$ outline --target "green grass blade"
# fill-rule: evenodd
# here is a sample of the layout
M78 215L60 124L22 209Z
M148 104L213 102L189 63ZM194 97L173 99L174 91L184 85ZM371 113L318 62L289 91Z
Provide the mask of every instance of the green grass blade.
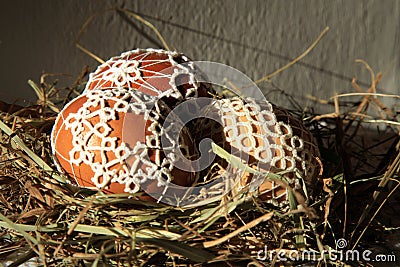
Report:
M211 143L212 148L213 152L230 163L234 166L240 169L253 174L261 174L261 173L253 169L246 165L247 164L242 163L240 159L232 155L219 146L214 143Z

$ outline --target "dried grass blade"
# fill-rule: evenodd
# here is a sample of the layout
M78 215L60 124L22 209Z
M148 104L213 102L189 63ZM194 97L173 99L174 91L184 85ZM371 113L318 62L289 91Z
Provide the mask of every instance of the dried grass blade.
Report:
M362 93L345 93L336 95L333 97L331 97L331 99L335 97L340 97L357 96L363 96L384 97L396 98L400 99L400 95L387 94L379 93L374 93L364 92Z
M301 60L314 49L314 47L318 44L325 34L329 31L329 27L326 27L319 35L315 41L299 56L292 61L287 64L279 69L255 81L256 84L263 82L268 80L279 73L284 71L294 65Z
M126 9L120 8L110 8L112 9L107 9L100 12L98 12L90 16L85 22L82 26L77 36L75 43L76 46L85 53L97 61L102 64L106 62L98 56L96 55L88 49L82 46L80 43L81 36L82 36L84 31L93 20L96 16L101 15L107 12L114 11L118 11L126 14L132 17L136 20L138 21L152 30L160 41L166 50L170 50L170 48L165 40L157 28L151 23L145 19L134 12Z
M58 175L53 172L55 171L30 149L26 146L24 142L16 135L14 133L9 127L0 120L0 129L11 138L12 141L31 158L38 166L51 175L51 177L62 183L66 183L66 181L63 177Z
M34 81L30 80L28 80L28 83L34 91L37 96L39 100L43 102L45 100L45 96L43 90L37 86L37 85Z
M122 228L112 227L93 226L89 225L79 224L75 226L74 231L86 233L103 235L116 236L122 236L129 237L130 233L121 229ZM161 238L173 240L178 239L181 235L169 231L157 229L152 229L147 229L134 230L134 233L137 238ZM125 229L128 230L130 229Z
M351 234L351 239L352 239L362 222L366 219L372 208L376 203L382 191L386 186L388 182L392 179L395 174L399 172L400 168L400 153L398 153L397 156L383 176L376 189L373 194L373 199L370 204L369 202L360 217L355 228ZM353 245L352 249L355 249L358 243L361 239L368 227L377 214L377 211L379 211L382 206L382 204L369 220L369 223L364 227L362 231ZM383 201L384 204L390 196L387 196ZM388 194L391 195L394 191ZM396 186L396 190L397 188L399 186Z
M220 211L222 207L220 206L202 210L199 216L189 224L192 224L197 223L203 221L209 221L220 217L222 214ZM244 199L240 199L242 200L239 200L227 203L224 212L224 214L232 212L236 207L242 203L243 203ZM205 230L205 229L209 227L206 227L201 230L201 232Z
M21 227L21 224L16 224L2 214L0 214L0 227L4 227L10 229L12 229L16 231L25 237L25 239L36 245L40 242L30 235L23 229L25 227Z
M193 247L186 244L180 242L167 240L163 239L158 239L148 238L146 239L140 239L140 241L151 244L156 245L165 249L171 252L181 255L190 260L201 263L209 261L216 257L212 254L202 249Z
M265 214L258 218L252 221L232 232L225 236L212 241L209 241L203 242L203 246L206 248L215 246L220 244L241 233L257 225L262 222L269 220L273 217L274 213L275 212L270 212L266 214Z
M15 258L14 262L7 266L8 267L16 267L20 266L25 263L37 255L36 254L32 249L29 249L29 250L20 256L16 259ZM27 266L32 266L28 264Z
M90 226L92 225L76 224L74 230L76 232L103 235L121 237L128 237L131 235L127 230L134 231L134 235L138 238L160 238L172 240L175 240L181 237L182 235L165 230L149 228L145 229L130 229L126 228L126 232L120 228L116 227ZM64 226L55 224L47 225L43 226L23 224L18 224L14 223L0 213L0 227L8 228L9 229L13 229L20 233L24 235L26 234L28 239L36 244L39 242L27 233L28 232L34 231L41 232L55 232L71 228L73 226L71 222Z
M117 8L117 12L118 11L122 12L131 16L136 20L148 27L154 32L159 39L166 50L170 50L170 48L165 40L161 34L155 26L145 19L134 12L132 11L121 8Z

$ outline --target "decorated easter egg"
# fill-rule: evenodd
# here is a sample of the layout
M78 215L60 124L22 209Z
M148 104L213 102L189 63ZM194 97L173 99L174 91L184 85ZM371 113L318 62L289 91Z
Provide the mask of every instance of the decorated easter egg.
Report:
M96 71L91 74L85 90L102 89L121 87L137 90L143 93L161 98L172 108L177 103L189 97L209 97L209 92L212 91L211 87L205 82L207 79L203 73L184 55L176 52L157 49L136 49L136 50L125 52L119 56L113 57L98 67Z
M318 162L319 152L317 145L312 135L306 128L303 123L294 117L285 109L277 107L266 101L257 101L251 98L244 98L235 97L218 100L212 107L214 113L218 113L220 117L220 124L207 120L213 130L199 131L205 127L199 126L198 134L194 139L211 138L232 155L240 159L244 164L260 173L259 175L243 170L236 174L241 187L247 186L256 179L263 179L257 188L259 197L263 200L281 206L288 203L288 192L289 188L297 191L306 196L315 185L319 172L320 167ZM238 171L224 160L216 158L217 162L231 172ZM273 179L264 180L266 173L281 174L285 180Z
M57 117L51 136L51 143L56 164L59 171L66 173L70 178L80 186L101 189L108 193L134 193L142 189L151 193L157 191L161 197L170 183L189 187L196 179L196 173L174 168L174 161L165 157L160 138L163 131L163 119L170 111L168 107L162 100L156 99L139 91L126 88L114 88L107 90L90 90L67 104ZM165 143L166 148L179 149L189 157L193 157L197 153L187 128L183 128L175 134L179 135L179 143Z

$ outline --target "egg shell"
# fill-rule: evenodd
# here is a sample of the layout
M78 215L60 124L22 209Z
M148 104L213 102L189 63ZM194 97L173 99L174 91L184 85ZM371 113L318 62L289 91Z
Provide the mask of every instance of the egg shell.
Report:
M192 185L196 178L196 174L174 168L172 163L165 159L163 152L157 145L152 145L150 141L159 138L154 129L158 122L152 119L145 119L145 115L150 112L138 103L131 105L140 93L120 88L116 88L106 91L94 91L80 96L68 103L59 114L54 125L51 137L53 152L58 170L67 174L79 185L85 187L98 187L109 193L137 192L141 187L145 186L146 190L161 191L165 190L159 186L160 181L155 177L146 177L147 168L165 173L174 184L185 186ZM181 132L180 140L188 153L197 154L194 150L187 149L193 146L189 132L184 128ZM138 154L140 150L149 160L145 165L140 165L142 160ZM167 114L169 110L167 106L158 100L163 112ZM145 184L139 180L142 179L151 181ZM131 108L135 109L135 112L127 112ZM172 165L164 168L161 163L165 165ZM132 166L139 166L135 170ZM164 116L160 113L159 119Z

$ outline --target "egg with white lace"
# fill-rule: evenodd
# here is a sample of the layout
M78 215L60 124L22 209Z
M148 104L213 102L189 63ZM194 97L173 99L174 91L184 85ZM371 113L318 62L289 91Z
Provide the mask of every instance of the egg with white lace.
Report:
M185 186L191 185L196 179L196 174L175 168L173 162L165 157L160 142L163 118L171 111L163 101L137 91L121 88L114 88L107 90L91 90L73 100L59 113L51 134L51 142L54 157L58 170L68 175L72 182L84 187L97 188L109 193L136 193L141 189L149 192L164 192L170 183ZM179 133L179 144L169 144L193 156L197 153L187 129L183 128Z
M162 99L171 108L185 99L192 97L209 97L209 94L212 90L208 83L203 82L206 80L205 74L201 72L191 60L181 53L159 49L138 49L126 52L118 56L113 57L102 64L91 74L85 90L105 90L116 87L122 87L137 90L148 95L155 96Z
M215 131L201 131L200 125L197 139L210 138L235 157L240 158L242 163L262 173L281 173L287 181L269 180L264 181L265 175L259 175L257 179L263 179L262 183L255 181L255 176L247 171L240 170L232 164L227 165L225 160L216 158L218 163L226 168L227 172L236 175L240 188L247 186L252 182L258 184L258 194L259 198L272 204L282 206L288 204L288 188L290 187L305 196L314 188L320 167L318 162L319 152L318 147L312 135L306 128L304 124L284 109L271 104L267 101L257 101L251 98L244 98L235 97L227 99L220 99L213 107L213 112L218 113L221 119L221 127L211 126Z

